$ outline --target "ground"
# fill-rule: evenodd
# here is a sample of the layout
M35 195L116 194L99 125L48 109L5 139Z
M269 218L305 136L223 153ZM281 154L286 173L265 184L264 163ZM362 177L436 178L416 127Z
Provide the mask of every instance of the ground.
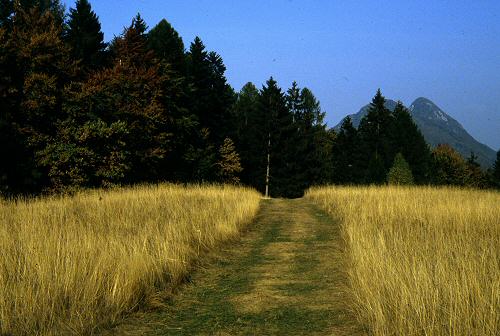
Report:
M113 329L112 334L119 335L313 335L365 335L349 308L350 299L347 284L343 241L341 237L339 224L305 199L288 200L282 199L262 200L261 210L255 221L238 242L230 244L201 268L193 272L191 279L160 309L134 317Z

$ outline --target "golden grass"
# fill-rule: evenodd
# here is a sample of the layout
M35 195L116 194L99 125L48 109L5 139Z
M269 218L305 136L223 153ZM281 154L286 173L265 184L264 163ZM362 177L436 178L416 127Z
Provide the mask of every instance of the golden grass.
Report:
M0 334L33 335L90 334L100 325L110 323L154 298L159 291L174 285L183 279L200 256L217 247L220 242L236 237L243 226L249 223L258 210L260 195L254 190L230 186L182 187L170 185L136 187L112 191L96 191L84 192L72 197L55 197L26 201L0 201Z
M492 191L463 190L448 188L414 187L324 187L311 189L306 196L342 222L342 230L348 246L346 253L349 261L349 277L355 310L360 321L375 335L497 335L500 328L500 193Z

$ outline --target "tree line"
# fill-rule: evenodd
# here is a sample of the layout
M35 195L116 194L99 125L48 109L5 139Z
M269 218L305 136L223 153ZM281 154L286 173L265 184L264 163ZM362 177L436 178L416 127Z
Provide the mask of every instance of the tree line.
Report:
M67 14L58 0L0 0L0 155L3 159L0 169L0 193L7 195L73 191L79 189L167 181L179 183L203 182L243 183L264 192L268 174L270 196L299 197L311 185L332 183L339 184L402 183L467 185L481 187L500 186L500 158L488 173L481 170L473 155L466 161L448 145L442 145L431 151L407 110L400 103L392 113L384 107L385 99L379 90L374 97L368 114L362 121L358 129L354 128L349 118L345 119L339 132L327 128L319 102L309 88L301 88L294 82L288 90L282 90L272 76L260 89L250 82L237 93L227 82L224 62L218 53L208 50L198 36L186 49L177 31L164 19L150 30L138 13L120 35L106 44L98 18L87 0L78 0Z

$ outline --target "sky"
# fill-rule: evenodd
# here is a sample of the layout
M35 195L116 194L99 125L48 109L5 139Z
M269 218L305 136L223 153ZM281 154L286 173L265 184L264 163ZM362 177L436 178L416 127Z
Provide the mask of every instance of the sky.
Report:
M227 68L226 78L238 92L245 83L250 81L260 88L271 75L285 91L295 79L301 87L309 87L320 101L329 126L334 126L346 115L356 112L370 101L378 87L387 98L401 101L408 106L418 97L428 97L443 110L461 123L472 136L496 150L500 149L500 1L494 0L242 0L90 0L94 10L99 17L106 40L110 40L130 24L132 18L139 12L151 28L164 18L180 33L187 49L195 36L200 36L208 50L219 52ZM72 7L75 0L67 0L66 7Z

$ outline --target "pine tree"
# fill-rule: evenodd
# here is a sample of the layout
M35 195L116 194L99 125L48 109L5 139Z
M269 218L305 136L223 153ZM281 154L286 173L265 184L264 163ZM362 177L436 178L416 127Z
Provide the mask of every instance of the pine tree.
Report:
M222 183L238 184L240 180L238 175L243 171L242 166L241 168L240 158L235 148L234 143L230 138L226 138L221 146L219 150L219 159L217 165L219 170L218 174L220 179Z
M387 178L388 183L391 185L412 185L414 182L413 175L409 165L402 154L398 153L395 157L393 165L389 171Z
M379 88L376 94L372 100L367 115L361 121L359 128L359 132L363 154L369 164L365 169L366 182L371 183L384 183L388 170L392 164L393 159L395 155L394 146L392 142L393 117L390 112L385 106L385 99L382 95Z
M184 43L178 33L170 24L167 20L163 19L153 28L148 33L148 48L154 51L156 56L160 59L163 60L171 65L173 70L179 74L183 75L186 70L186 59L184 49Z
M414 122L410 114L400 101L398 102L393 113L394 119L394 123L392 131L391 131L394 138L393 143L396 151L401 153L410 165L412 171L416 182L421 184L429 181L431 158L430 149L418 127Z
M332 182L339 184L355 184L363 182L364 177L363 166L363 159L361 155L358 132L353 125L351 119L348 115L343 121L338 134L335 139L332 151L333 159L333 171Z
M101 30L101 26L98 17L92 9L88 0L77 0L75 7L70 9L68 28L65 40L70 45L73 58L80 60L83 67L91 71L98 69L104 65L105 51L106 45L104 42L104 35Z
M196 37L190 48L188 55L188 78L192 85L193 90L191 94L192 110L197 117L202 128L209 128L212 141L217 145L221 144L226 136L230 136L234 137L234 121L232 117L231 109L235 100L235 95L232 89L227 82L225 75L226 68L220 56L214 52L207 52L204 45L199 37Z
M500 150L498 150L496 156L496 160L492 168L492 172L491 174L493 183L492 184L498 188L500 188Z
M239 150L243 170L241 175L241 179L244 184L255 186L257 181L263 177L256 167L262 167L262 150L261 146L262 142L259 137L261 125L259 125L259 91L252 82L245 84L239 93L233 108L234 119L236 122L236 144Z
M296 181L297 173L297 159L296 151L298 140L298 135L297 130L293 122L293 116L288 109L285 96L275 80L271 77L266 83L260 92L259 107L260 113L262 120L260 123L262 129L259 136L263 149L262 154L263 158L262 162L267 164L266 156L269 152L270 158L270 180L269 184L270 194L273 197L300 197L304 191ZM265 188L265 174L262 174L262 182L258 186L262 192ZM265 173L265 168L261 170Z

